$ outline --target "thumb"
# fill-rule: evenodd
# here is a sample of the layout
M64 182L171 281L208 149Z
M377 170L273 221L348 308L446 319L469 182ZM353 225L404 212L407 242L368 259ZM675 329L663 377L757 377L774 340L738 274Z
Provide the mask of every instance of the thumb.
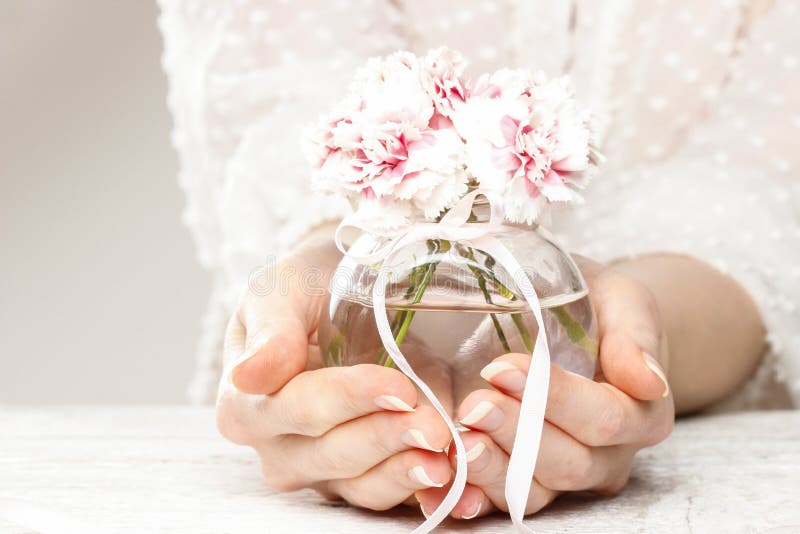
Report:
M669 395L670 391L665 372L659 363L651 353L643 349L625 332L618 330L606 331L602 339L600 347L600 363L603 375L608 382L632 397L641 400L654 400Z
M308 334L302 321L295 316L290 315L271 321L266 321L252 329L248 328L245 353L232 365L231 380L234 386L242 392L254 394L271 394L282 388L288 381L306 368L308 349Z
M665 337L661 335L660 318L654 297L645 287L630 278L613 273L596 279L597 315L600 338L600 350L599 361L603 375L608 382L632 397L641 400L654 400L669 394L669 387L663 366L666 362L657 361L657 357L667 358Z
M279 390L292 378L306 369L308 358L309 338L314 322L307 311L312 308L306 300L311 299L293 286L286 295L271 294L260 296L249 290L240 303L238 317L244 336L243 348L228 367L230 380L239 391L252 394L272 394Z

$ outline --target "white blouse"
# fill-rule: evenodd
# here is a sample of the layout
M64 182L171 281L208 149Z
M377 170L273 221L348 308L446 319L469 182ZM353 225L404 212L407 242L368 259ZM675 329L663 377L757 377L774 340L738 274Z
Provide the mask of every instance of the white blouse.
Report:
M703 259L742 282L756 301L769 330L770 353L755 378L738 397L740 406L763 406L772 380L782 382L800 404L800 81L800 3L796 0L573 0L569 1L497 0L161 0L160 22L165 42L163 63L169 79L169 104L175 123L172 139L180 159L179 181L188 197L184 217L196 240L200 261L215 274L214 289L206 316L192 398L200 401L212 398L218 378L224 324L249 273L287 248L312 226L345 213L341 204L312 196L299 141L301 128L342 96L350 77L365 58L404 48L419 53L441 44L460 50L470 62L469 75L505 66L522 66L572 76L579 99L597 113L603 151L609 159L588 190L586 206L555 214L551 228L569 249L600 260L649 251L681 251Z

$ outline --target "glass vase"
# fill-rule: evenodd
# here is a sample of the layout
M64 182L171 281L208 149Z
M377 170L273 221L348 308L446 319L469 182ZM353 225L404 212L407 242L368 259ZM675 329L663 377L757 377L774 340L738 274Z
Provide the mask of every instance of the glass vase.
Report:
M434 391L450 411L468 392L488 385L479 376L480 369L497 356L511 352L531 354L538 327L526 301L514 281L520 273L508 273L487 253L466 243L437 239L406 246L391 258L390 281L385 290L387 311L395 340L414 370ZM567 370L590 378L594 375L598 349L596 320L586 284L574 260L557 245L551 236L541 226L504 223L493 235L506 246L519 262L539 296L553 363ZM370 364L393 367L394 363L384 349L377 330L372 304L372 293L379 266L358 264L345 257L332 278L330 296L320 318L319 341L323 363L327 366ZM377 251L386 244L386 238L362 233L350 249L362 255ZM476 204L468 224L487 221L488 208Z

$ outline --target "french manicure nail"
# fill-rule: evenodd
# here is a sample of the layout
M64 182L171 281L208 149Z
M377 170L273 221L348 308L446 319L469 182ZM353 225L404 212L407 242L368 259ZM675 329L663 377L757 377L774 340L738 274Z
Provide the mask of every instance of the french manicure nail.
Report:
M514 392L523 391L526 381L526 375L514 365L510 363L502 361L488 363L480 372L480 376L489 382L506 390Z
M486 447L483 442L479 442L466 452L466 459L467 463L471 463L475 460L482 454Z
M662 369L655 358L646 352L642 352L644 359L645 363L650 370L663 382L664 386L664 390L662 394L662 398L668 396L670 392L669 384L665 375Z
M421 503L420 504L420 509L424 517L427 519L430 517Z
M404 444L434 452L443 452L443 449L433 447L427 440L422 432L417 429L408 429L400 436Z
M414 412L414 408L410 406L401 399L395 396L389 395L383 395L375 398L375 404L382 409L393 411L408 412Z
M494 430L500 426L503 420L504 416L503 412L492 403L488 401L482 401L477 405L464 417L460 421L463 425L489 431Z
M463 519L467 520L475 518L480 512L482 507L482 502L478 502L477 506L471 514L467 515L463 515L462 518Z
M233 378L238 368L253 357L261 347L259 344L258 346L252 347L246 350L237 358L228 365L225 372L228 381L231 385L235 386Z
M427 473L422 465L418 465L408 471L408 476L413 480L428 487L443 487L445 483L438 483L431 480Z
M273 337L264 332L262 332L247 342L244 351L233 361L229 365L230 370L229 377L231 381L234 373L239 367L257 354L270 340Z

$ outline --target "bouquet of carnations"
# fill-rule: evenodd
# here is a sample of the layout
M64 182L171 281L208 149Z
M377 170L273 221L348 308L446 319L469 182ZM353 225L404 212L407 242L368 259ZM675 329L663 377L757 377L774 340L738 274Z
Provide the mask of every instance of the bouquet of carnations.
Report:
M457 454L457 472L446 499L418 530L434 529L458 501L466 480L465 452L457 429L422 371L435 359L455 374L492 346L502 351L523 350L532 355L514 449L510 460L506 494L512 519L521 526L541 434L551 361L588 377L593 375L597 351L594 317L585 283L574 263L537 221L551 203L582 202L581 192L590 177L599 157L593 148L589 114L577 106L567 79L550 79L523 69L502 69L469 82L464 77L465 62L459 53L442 47L420 58L406 51L371 60L357 73L347 96L311 129L306 144L316 190L348 198L354 211L341 222L335 240L345 255L333 279L327 318L320 327L320 345L327 365L344 365L367 362L396 367L410 377L449 424ZM449 320L468 333L448 350L442 351L441 330L455 336L456 329L444 325ZM344 244L344 233L355 228L358 236L348 249Z

